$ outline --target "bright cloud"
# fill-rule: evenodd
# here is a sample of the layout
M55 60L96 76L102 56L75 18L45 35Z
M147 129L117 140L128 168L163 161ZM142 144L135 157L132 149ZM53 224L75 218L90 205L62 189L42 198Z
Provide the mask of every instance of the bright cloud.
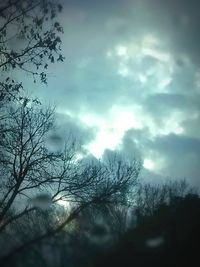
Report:
M116 73L121 76L125 78L134 80L139 82L142 86L146 84L148 89L147 94L150 92L163 92L163 90L167 90L167 88L173 80L173 76L175 67L173 56L167 51L162 48L163 44L157 37L152 34L146 34L126 43L117 45L106 52L106 59L111 61L116 69ZM148 60L150 63L147 64Z
M94 156L99 157L101 156L106 148L114 149L120 143L122 138L127 130L133 128L138 129L142 128L142 124L137 118L137 112L135 108L135 115L134 112L134 108L126 108L114 105L110 110L106 118L100 118L97 116L93 116L89 114L84 115L80 116L80 120L85 123L89 126L97 127L98 131L95 139L90 144L86 146L87 148Z
M119 57L123 57L127 55L127 48L124 46L121 45L116 48L116 53Z

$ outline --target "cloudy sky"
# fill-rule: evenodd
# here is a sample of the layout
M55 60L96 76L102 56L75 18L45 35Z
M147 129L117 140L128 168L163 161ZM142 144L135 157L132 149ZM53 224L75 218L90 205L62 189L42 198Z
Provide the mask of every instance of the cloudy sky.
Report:
M37 85L31 89L44 101L48 101L57 105L57 111L64 125L70 125L73 129L83 140L85 148L97 157L101 157L105 149L117 149L122 151L129 157L135 156L143 159L145 179L153 180L157 182L164 177L180 179L184 178L189 179L195 185L200 185L200 35L199 31L200 25L200 4L198 0L100 0L62 0L64 8L60 20L64 28L63 45L63 53L66 58L65 62L59 65L55 64L48 69L49 74L48 87Z

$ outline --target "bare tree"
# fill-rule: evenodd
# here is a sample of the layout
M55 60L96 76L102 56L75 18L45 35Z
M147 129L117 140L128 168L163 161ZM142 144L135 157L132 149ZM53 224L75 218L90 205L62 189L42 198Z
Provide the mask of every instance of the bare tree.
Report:
M3 151L0 162L1 179L0 190L0 232L9 231L11 225L22 217L38 209L43 209L60 200L70 203L70 207L60 221L33 238L30 238L27 242L21 243L10 253L17 253L30 246L61 231L64 227L72 222L86 208L92 205L100 205L110 203L120 203L124 197L124 190L131 184L136 184L140 166L135 162L131 163L115 157L109 164L98 160L96 164L92 163L87 163L83 160L77 160L77 154L80 148L73 139L68 139L63 147L60 151L51 151L48 147L48 138L54 128L54 111L50 108L42 109L40 104L25 98L21 102L11 106L8 112L6 123L7 130L4 134L4 140L1 144L1 151Z
M137 217L144 216L149 216L153 215L156 210L162 205L169 204L176 198L183 197L187 194L195 192L193 188L187 184L185 180L180 180L182 181L170 181L163 184L155 184L157 185L147 183L141 184L139 185L136 197L136 212Z
M30 74L33 78L34 82L39 78L43 84L47 82L46 70L47 70L49 63L53 63L57 61L63 61L64 58L61 52L61 34L63 33L63 29L58 21L58 15L62 10L62 6L57 1L45 0L4 0L0 2L0 74L1 72L0 81L0 142L2 142L4 137L4 133L7 129L4 124L7 117L4 110L6 105L12 100L17 100L24 84L20 81L16 81L13 76L14 72L12 71L18 71L17 74L24 73Z
M1 73L0 90L0 102L11 100L22 87L22 83L18 82L15 82L10 71L13 70L19 70L33 75L34 80L35 82L38 75L43 83L47 82L46 72L45 72L48 67L49 63L53 63L56 61L63 61L64 57L61 53L61 40L60 36L63 32L63 29L57 19L57 14L62 11L62 6L57 1L45 0L5 0L0 2L0 69Z

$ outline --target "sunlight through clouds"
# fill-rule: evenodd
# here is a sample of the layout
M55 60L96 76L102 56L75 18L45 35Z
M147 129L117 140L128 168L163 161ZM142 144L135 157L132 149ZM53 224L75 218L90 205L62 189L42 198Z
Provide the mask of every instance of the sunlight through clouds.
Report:
M70 207L70 203L68 201L60 199L60 200L57 201L57 202L59 205L64 207L65 208L69 208Z
M151 159L145 158L143 163L143 167L146 169L150 170L154 170L155 166L155 164Z
M67 110L71 113L65 115L68 121L88 130L92 132L92 136L84 140L84 152L100 157L106 148L117 149L123 141L126 132L132 129L140 129L143 135L138 140L138 150L144 152L143 159L152 159L156 171L160 165L159 158L163 152L156 156L152 156L147 146L148 142L153 142L161 137L168 139L172 133L181 139L185 136L199 138L199 106L200 78L198 24L197 16L190 17L191 10L187 8L186 1L180 1L183 10L169 8L170 13L164 12L167 1L162 1L157 10L157 1L146 0L132 1L117 1L115 5L111 1L101 8L101 4L94 5L94 9L87 10L87 2L77 9L75 3L73 9L66 9L66 14L62 19L66 28L67 36L62 39L66 61L58 68L54 66L48 70L55 76L50 78L47 90L35 84L34 88L45 100L49 98L58 105L59 109ZM171 161L170 157L164 157L165 165ZM197 27L191 32L192 25ZM192 117L196 111L197 117ZM79 130L75 127L74 133ZM181 173L182 168L176 171Z
M152 156L147 145L161 138L170 138L171 133L181 138L189 134L199 138L199 102L198 98L200 90L199 45L199 38L190 29L192 17L176 8L171 13L175 12L176 22L172 14L166 14L161 7L166 5L166 1L162 1L157 11L157 1L118 1L109 9L101 9L100 5L89 11L83 4L78 10L67 11L69 15L63 18L67 27L68 34L63 41L65 48L66 60L64 67L58 69L56 75L61 78L51 85L52 99L58 100L58 105L72 112L70 117L76 124L93 132L92 137L84 141L84 153L91 153L99 158L106 148L117 149L123 141L126 132L132 129L140 129L142 137L138 139L137 132L134 140L139 140L138 144L134 143L133 149L142 151L143 159L152 159L154 167L153 171L166 167L171 159L166 157L160 162L161 153ZM196 110L198 117L193 119L192 115ZM191 100L187 96L195 96ZM147 160L144 164L150 166ZM51 72L56 72L54 67ZM40 90L40 95L45 91ZM93 10L98 16L94 16Z
M69 209L70 207L70 203L67 199L60 197L62 196L57 196L56 201L57 204L66 209Z
M144 110L142 106L128 106L126 107L117 105L113 105L105 118L92 114L83 114L79 116L80 121L90 127L96 127L96 136L94 140L84 147L93 154L97 158L101 157L105 149L115 149L120 143L126 131L130 129L142 129L146 126L149 130L149 134L148 136L149 140L154 140L158 136L163 135L167 135L171 133L180 134L184 133L184 129L181 124L183 118L182 113L178 112L174 112L165 119L165 123L159 127L156 121L152 119L151 114L149 114ZM151 168L156 168L156 164L157 159L155 157L153 163L146 159L145 163L145 167Z
M164 169L166 164L165 159L163 156L156 152L152 150L151 150L146 153L145 153L143 162L143 166L145 170L151 171L161 175L163 175L163 169Z
M101 156L106 148L113 149L119 144L124 135L125 131L132 128L138 129L142 128L142 124L136 117L133 110L115 105L110 109L109 113L107 117L108 118L100 119L98 117L87 115L81 116L81 120L86 123L90 126L94 126L98 127L98 131L95 140L90 143L90 144L86 146L87 148L94 156L99 157Z

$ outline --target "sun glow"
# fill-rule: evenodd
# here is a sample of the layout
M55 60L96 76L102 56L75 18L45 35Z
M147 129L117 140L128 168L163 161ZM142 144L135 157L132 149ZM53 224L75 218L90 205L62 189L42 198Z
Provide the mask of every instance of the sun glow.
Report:
M145 160L144 158L143 167L148 170L153 170L155 167L155 163L150 159L146 158Z
M59 199L56 201L57 204L67 209L70 207L70 202L67 200L61 198L57 198Z

